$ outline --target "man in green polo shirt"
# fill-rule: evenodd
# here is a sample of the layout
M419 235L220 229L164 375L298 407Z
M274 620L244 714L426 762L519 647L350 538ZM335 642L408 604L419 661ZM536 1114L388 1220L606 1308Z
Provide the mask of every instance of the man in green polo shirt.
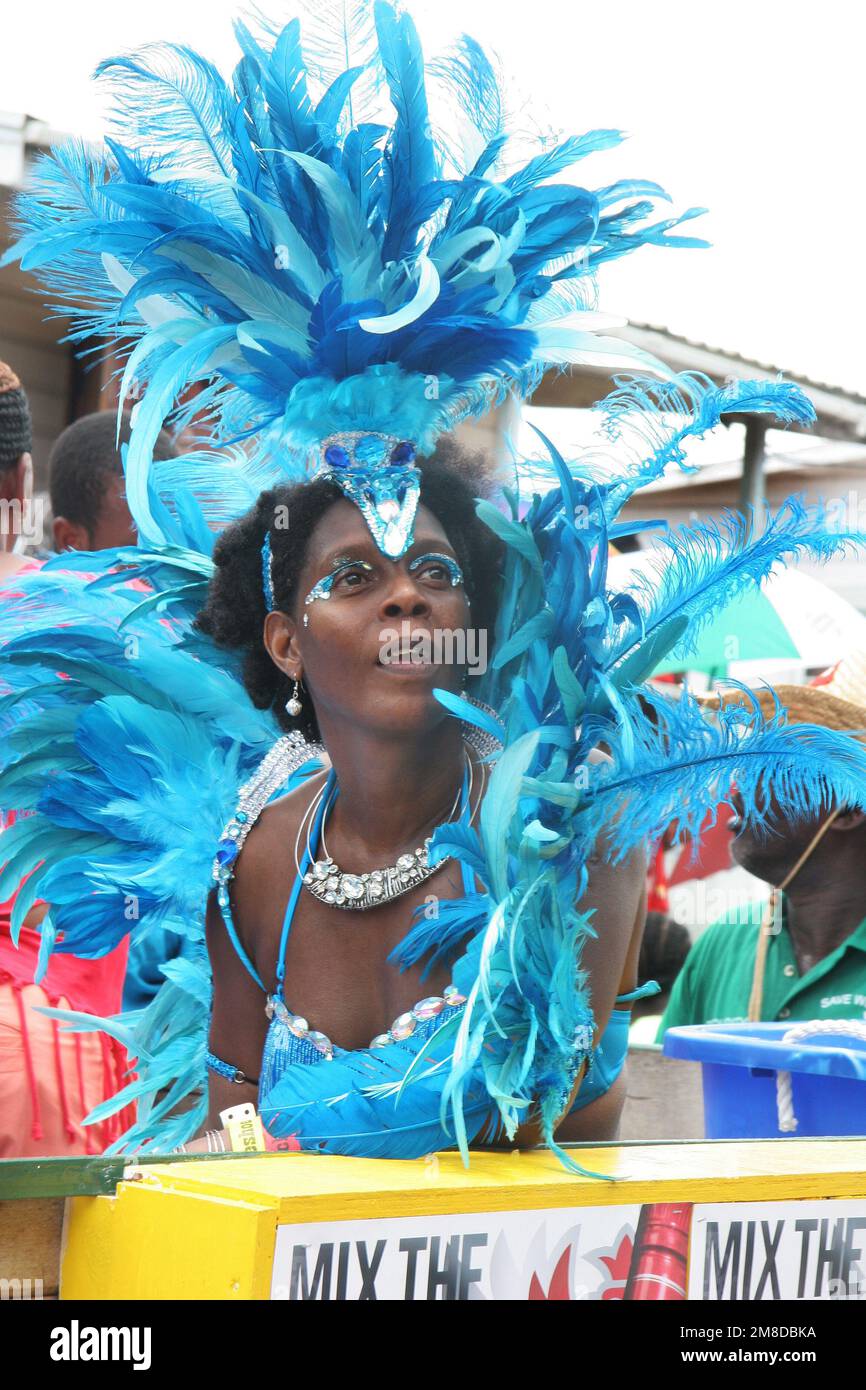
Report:
M681 1025L756 1020L866 1019L866 814L844 806L833 806L814 819L787 818L772 801L767 834L734 819L733 859L774 890L775 908L762 933L765 905L753 903L711 925L695 942L675 983L657 1036L660 1042L666 1029ZM777 688L790 722L815 724L848 731L866 730L866 653L853 653L819 686ZM769 693L755 692L769 716L774 710ZM735 791L732 797L736 817L743 812Z
M690 1024L745 1021L747 1017L763 904L751 904L709 927L693 946L676 981L659 1030L658 1042L667 1028ZM834 1018L866 1019L866 904L863 918L853 931L812 967L801 974L791 931L784 920L780 931L770 936L764 974L761 1019L767 1021L808 1020Z

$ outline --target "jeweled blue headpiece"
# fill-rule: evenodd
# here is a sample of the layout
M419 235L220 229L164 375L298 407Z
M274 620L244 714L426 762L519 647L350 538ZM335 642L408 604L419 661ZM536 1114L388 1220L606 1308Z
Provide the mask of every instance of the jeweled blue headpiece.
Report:
M359 507L380 550L391 559L399 559L412 543L415 516L420 493L420 471L414 466L415 448L411 442L390 436L359 432L343 432L323 441L321 463L314 476L331 481L340 487L346 497ZM273 559L269 530L261 548L262 584L267 610L272 612L276 606L273 582Z
M97 75L115 88L117 134L99 151L71 142L41 162L31 193L18 210L23 237L5 256L42 273L78 340L121 335L130 346L118 392L122 405L135 382L142 389L125 461L127 498L143 543L181 543L176 520L181 477L211 505L216 529L233 515L251 476L262 490L324 469L362 510L380 548L397 557L409 542L417 499L417 472L400 450L429 454L439 435L515 392L525 395L552 365L648 366L651 360L621 340L597 336L612 321L594 312L595 267L644 245L704 244L669 232L684 217L647 225L659 186L632 179L591 190L552 179L583 157L620 143L620 133L602 129L543 148L527 162L511 159L497 75L481 49L468 37L427 68L412 18L382 0L348 5L345 22L305 53L299 20L256 34L236 23L242 56L229 85L212 65L191 50L164 45L101 63ZM161 498L151 470L154 443L168 418L174 427L205 418L220 455L188 454L173 473L173 490ZM244 469L230 469L224 451L243 439Z
M322 463L316 474L333 482L359 507L380 550L392 560L401 557L412 543L414 520L420 492L420 472L413 464L415 449L411 442L390 436L355 431L336 434L325 440L322 446Z

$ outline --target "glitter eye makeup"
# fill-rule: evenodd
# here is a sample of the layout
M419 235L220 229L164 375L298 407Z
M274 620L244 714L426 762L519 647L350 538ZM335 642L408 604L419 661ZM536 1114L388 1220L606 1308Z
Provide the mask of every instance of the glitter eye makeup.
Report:
M453 557L437 552L429 552L412 560L408 567L410 574L425 564L433 562L440 564L448 573L452 588L464 584L463 573L459 565Z
M367 573L373 573L373 566L365 561L355 560L339 563L333 571L318 581L306 596L304 602L307 606L318 600L328 600L336 582L347 570L357 569Z
M366 574L372 574L375 568L364 560L346 560L338 562L333 570L317 582L303 600L306 607L319 600L328 600L336 583L347 571L358 570ZM451 587L457 587L464 583L463 572L454 558L440 552L427 552L411 561L408 568L411 574L425 565L435 563L441 566L447 572Z

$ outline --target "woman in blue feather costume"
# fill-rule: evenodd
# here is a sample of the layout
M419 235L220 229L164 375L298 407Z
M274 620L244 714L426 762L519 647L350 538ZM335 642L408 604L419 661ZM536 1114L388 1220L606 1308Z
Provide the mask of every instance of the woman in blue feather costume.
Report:
M811 813L834 798L866 805L866 750L854 740L735 705L712 721L688 698L668 704L643 684L668 650L688 647L712 613L790 554L825 558L864 537L823 530L821 517L792 500L776 515L684 529L661 541L658 581L624 594L607 590L607 543L630 529L616 518L634 491L685 460L684 445L732 412L769 412L782 423L809 423L811 405L785 382L723 387L667 370L599 333L594 268L644 245L701 245L675 229L692 215L652 222L658 186L629 180L593 191L552 178L620 137L614 130L568 139L511 168L498 86L488 60L470 39L426 69L412 19L377 0L304 48L299 21L257 36L238 23L241 56L230 85L195 52L159 47L100 66L117 93L120 131L98 152L71 143L42 162L18 210L21 237L8 255L45 279L77 338L116 337L126 345L119 396L144 383L124 464L138 547L44 566L2 609L0 662L18 718L0 773L2 806L33 811L6 833L0 899L30 874L16 902L14 928L37 896L51 903L42 946L97 957L129 930L184 933L199 951L165 966L166 984L147 1011L98 1023L127 1046L138 1073L111 1105L139 1104L123 1148L167 1149L190 1138L229 1101L256 1094L269 1131L320 1151L410 1158L447 1145L532 1139L587 1138L613 1134L640 923L643 846L673 819L693 834L734 778L750 816L760 820L767 793ZM567 465L547 439L547 465L484 478L445 438L461 419L531 390L546 370L574 363L640 368L603 403L602 423L619 464L590 473ZM151 451L165 420L180 428L194 416L209 422L214 448L156 464ZM489 636L487 671L467 678L464 656L413 658L440 634ZM434 102L444 94L450 119L436 126Z

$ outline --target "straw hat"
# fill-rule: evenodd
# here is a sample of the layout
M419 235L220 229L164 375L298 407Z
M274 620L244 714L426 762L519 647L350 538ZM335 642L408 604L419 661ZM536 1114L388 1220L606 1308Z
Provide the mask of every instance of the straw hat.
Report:
M814 724L836 731L866 733L866 648L855 649L834 666L807 685L779 685L769 688L750 689L749 694L758 704L766 719L777 713L776 697L784 710L789 723ZM742 690L730 689L697 696L699 702L710 708L740 704L749 707L750 697Z

